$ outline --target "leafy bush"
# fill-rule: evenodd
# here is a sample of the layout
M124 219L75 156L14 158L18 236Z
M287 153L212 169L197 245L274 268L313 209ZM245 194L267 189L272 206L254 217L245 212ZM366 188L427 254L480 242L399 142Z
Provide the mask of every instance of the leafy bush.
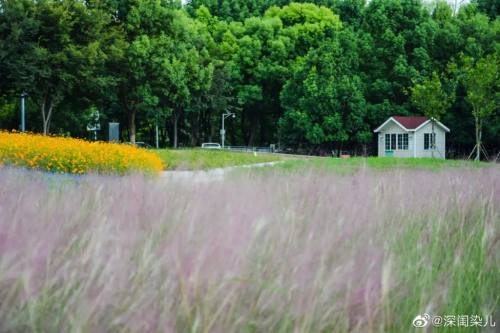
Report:
M34 169L38 169L51 172L81 174L92 172L107 174L115 173L122 174L134 171L148 172L160 172L163 168L163 164L157 155L130 145L115 144L100 142L90 142L79 139L36 135L32 134L0 132L0 164L19 166Z

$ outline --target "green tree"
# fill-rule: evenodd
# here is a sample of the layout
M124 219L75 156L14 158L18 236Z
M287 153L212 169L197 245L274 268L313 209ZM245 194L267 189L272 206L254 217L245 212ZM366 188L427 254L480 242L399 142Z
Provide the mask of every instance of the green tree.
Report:
M498 0L473 0L472 3L477 5L478 9L488 15L492 20L496 19L500 11L500 4Z
M180 10L180 1L147 0L123 1L111 2L106 3L110 7L107 11L118 13L116 23L123 32L125 42L122 46L122 55L114 58L110 68L117 80L117 94L119 102L127 115L130 142L135 142L139 116L148 124L168 119L172 126L171 139L175 148L178 144L178 125L186 110L193 110L190 104L201 91L208 90L211 84L211 74L213 69L206 49L211 42L203 31L207 28L202 23L189 18L183 10ZM167 123L165 128L170 127Z
M426 78L420 83L415 84L411 89L411 101L423 114L431 120L432 128L432 140L431 149L432 157L434 157L435 145L435 121L440 121L442 115L446 112L453 102L454 96L445 92L440 79L437 73L433 72L431 78Z
M494 52L498 49L500 20L489 20L487 16L477 10L477 5L463 5L457 15L451 15L447 4L440 3L434 11L433 20L425 24L430 26L426 34L429 38L427 49L430 57L432 71L446 73L449 64L455 62L464 55L476 60ZM469 152L475 145L475 138L469 134L474 131L474 121L470 104L465 98L467 91L462 80L457 82L456 99L449 111L443 117L443 121L453 127L452 131L447 139L447 144L451 151L463 155ZM483 133L489 147L496 148L500 139L497 128L499 126L494 117L483 124ZM424 75L429 75L427 71Z
M275 139L276 129L275 125L282 113L279 96L284 84L291 74L290 69L296 58L305 55L309 50L317 47L324 40L334 35L342 27L339 18L329 9L311 4L293 4L281 8L272 7L265 13L263 18L252 18L245 20L244 24L238 23L233 23L228 26L229 33L222 35L227 46L234 37L233 52L228 61L238 106L242 111L237 115L241 122L243 140L249 145L253 145L259 142L268 144L270 140Z
M104 33L103 29L108 19L102 12L87 8L81 1L72 0L63 2L48 0L34 2L28 1L9 1L5 0L0 3L0 39L2 43L2 71L10 82L10 88L18 92L23 90L29 93L30 99L38 106L42 119L42 130L45 135L49 133L54 111L60 106L63 101L68 101L80 87L89 87L102 81L96 80L96 69L103 65L105 57L105 48L101 42Z
M264 11L269 7L269 0L226 0L222 1L218 0L190 0L187 5L187 9L192 15L199 8L203 6L209 9L211 13L220 18L227 21L243 21L248 18L253 17L261 16Z
M281 137L288 145L303 144L306 149L324 147L331 143L356 147L371 139L370 131L390 116L412 114L415 110L409 93L415 82L431 81L433 72L442 73L463 54L474 62L498 52L500 23L496 16L495 1L478 0L455 11L444 0L433 3L409 0L193 0L183 7L180 0L40 0L0 0L0 127L13 128L18 123L19 95L25 89L28 93L29 126L40 125L29 129L85 136L85 110L93 106L101 110L102 121L112 120L127 123L125 132L133 142L137 137L153 139L156 125L160 127L162 143L197 145L203 139L217 137L221 113L228 109L237 113L237 118L229 123L230 141L251 145L268 144ZM461 73L462 80L457 80L456 100L442 116L444 122L453 127L448 142L451 149L468 150L475 142L471 135L474 119L470 84L466 87L465 73ZM499 137L499 116L495 112L486 122L480 122L481 140L496 148ZM335 47L330 57L324 53L329 43ZM332 61L332 69L322 61ZM321 107L314 110L313 101Z
M494 113L498 112L500 80L499 73L499 59L498 54L492 54L475 62L470 58L464 59L463 78L467 92L466 99L472 107L472 113L475 123L475 138L476 144L472 153L476 152L475 160L479 161L483 147L482 138L484 121Z
M432 70L432 62L429 53L429 39L433 36L432 29L428 24L430 17L429 11L423 7L421 2L409 0L373 0L365 7L359 35L366 43L361 60L360 71L366 84L366 97L370 127L374 128L390 116L397 114L410 114L410 105L407 91L413 84L413 80L419 80L422 75L429 75Z
M196 49L193 45L184 43L175 39L163 36L155 40L156 45L154 45L155 52L151 59L153 66L153 72L156 77L154 82L156 95L160 99L158 104L161 108L171 110L171 118L173 129L172 137L173 147L178 148L178 128L179 120L188 113L187 118L197 122L200 110L196 104L204 93L211 88L213 72L213 66L208 59L208 55L204 54ZM186 27L188 22L185 22L184 27Z
M370 138L370 133L366 121L366 105L363 93L364 87L361 78L355 74L359 59L357 55L353 57L353 51L343 47L339 39L327 40L319 49L313 50L304 58L299 60L295 66L293 76L286 84L281 95L281 99L285 112L279 122L280 130L280 137L283 143L294 146L332 147L335 143L339 149L348 142L365 144Z
M110 59L109 70L116 79L116 96L127 117L129 139L133 144L136 140L137 124L137 113L145 113L149 110L156 107L159 99L154 93L153 81L154 73L151 64L151 59L154 53L154 39L163 34L170 32L175 13L175 4L168 2L153 0L140 1L136 0L116 0L96 4L103 7L110 13L115 15L115 26L120 30L123 37L123 42L114 58Z

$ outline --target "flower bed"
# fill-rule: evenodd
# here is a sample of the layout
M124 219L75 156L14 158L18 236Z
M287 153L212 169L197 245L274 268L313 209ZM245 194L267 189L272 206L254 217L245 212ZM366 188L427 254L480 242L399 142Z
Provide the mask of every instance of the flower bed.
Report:
M19 133L0 132L0 164L10 165L42 170L51 172L81 174L92 172L103 174L123 174L131 172L157 173L163 169L163 163L157 155L135 146L100 142L90 142L79 139Z

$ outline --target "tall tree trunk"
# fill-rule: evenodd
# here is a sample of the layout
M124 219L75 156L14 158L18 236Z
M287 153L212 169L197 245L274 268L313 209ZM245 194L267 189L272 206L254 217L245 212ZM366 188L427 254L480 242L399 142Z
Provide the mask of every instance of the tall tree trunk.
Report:
M251 114L249 118L250 122L250 131L249 135L248 144L250 147L257 145L257 141L258 131L259 130L258 125L258 121L255 116L256 115Z
M45 127L46 129L46 135L50 134L50 133L51 117L52 116L48 117L47 123ZM51 111L51 107L49 110L49 114L53 113Z
M136 143L136 110L134 109L129 109L128 112L128 116L129 134L129 138L131 143L134 144Z
M476 148L476 154L475 161L480 161L481 148L482 144L481 140L482 138L482 125L480 120L479 117L476 117L475 121L476 125L476 145L475 150Z
M481 152L483 149L483 123L481 119L479 119L479 127L478 131L479 133L479 137L477 145L476 161L480 161L481 159ZM488 158L487 155L486 158Z
M245 110L244 110L241 115L240 123L242 135L243 141L244 139L244 144L248 146L249 144L249 135L246 124L247 119L246 112Z
M162 146L167 146L167 145L170 141L170 132L168 129L170 124L166 121L165 121L163 127L159 127L161 128L160 135L160 141Z
M173 137L174 135L173 142L173 148L177 148L178 146L178 124L179 114L180 113L176 112L174 114L174 130Z
M42 118L43 124L43 135L48 135L50 131L50 124L53 108L53 103L52 101L48 101L49 99L47 95L43 97L43 99L41 107ZM48 104L48 110L47 107L47 102Z
M198 140L200 136L200 122L201 122L200 118L200 114L198 111L193 118L191 122L191 133L190 142L191 146L197 146Z

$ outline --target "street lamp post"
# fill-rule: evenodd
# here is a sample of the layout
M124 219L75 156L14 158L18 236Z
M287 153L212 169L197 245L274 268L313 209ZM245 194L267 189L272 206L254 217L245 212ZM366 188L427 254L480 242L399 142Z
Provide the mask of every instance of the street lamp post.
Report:
M226 118L230 117L235 118L235 113L232 113L228 111L227 110L225 114L222 114L222 128L220 132L221 136L221 144L222 148L224 148L225 144L225 126L224 122Z
M100 115L98 110L94 108L92 108L91 115L91 121L87 126L87 131L93 132L94 134L94 141L97 141L97 131L99 131L101 129L99 119L100 119Z
M22 92L21 97L21 131L24 132L25 132L25 100L27 95L29 95L25 92Z
M156 119L155 130L155 139L156 149L159 149L159 131L158 122Z

